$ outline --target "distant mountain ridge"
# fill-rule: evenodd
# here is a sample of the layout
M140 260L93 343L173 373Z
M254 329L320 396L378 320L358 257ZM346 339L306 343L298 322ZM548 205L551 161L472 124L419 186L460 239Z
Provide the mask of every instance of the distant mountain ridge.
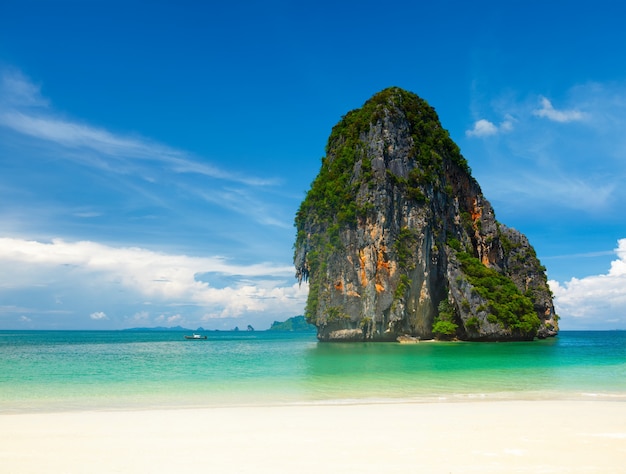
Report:
M157 332L164 332L168 331L173 332L177 331L180 332L186 331L187 332L191 332L195 331L197 332L206 330L201 327L194 330L186 328L180 326L168 327L164 327L160 326L158 327L145 327L131 328L123 329L123 331L140 331L144 332L148 331Z
M316 326L308 323L303 315L292 317L283 322L274 321L271 326L269 330L272 331L299 332L306 331L316 331Z

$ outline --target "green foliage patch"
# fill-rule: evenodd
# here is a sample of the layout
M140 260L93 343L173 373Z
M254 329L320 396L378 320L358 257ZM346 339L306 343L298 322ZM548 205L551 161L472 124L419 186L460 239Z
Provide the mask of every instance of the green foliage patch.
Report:
M326 308L326 323L332 323L340 321L349 321L350 317L341 307L335 306L330 307Z
M414 248L417 242L418 238L414 231L404 226L400 231L393 245L396 255L399 268L400 268L406 271L412 270L415 266L414 258Z
M458 326L454 321L455 314L453 306L450 303L447 298L438 303L438 314L434 322L432 329L433 334L439 339L450 339L455 337Z
M527 297L521 294L511 279L484 265L476 258L465 252L459 252L457 255L463 270L474 290L488 302L488 310L490 314L488 318L490 322L495 320L504 327L508 327L525 335L535 334L540 325L540 321L534 310L532 301Z
M432 331L435 336L439 339L449 339L455 336L458 325L452 322L448 321L436 321L433 325Z

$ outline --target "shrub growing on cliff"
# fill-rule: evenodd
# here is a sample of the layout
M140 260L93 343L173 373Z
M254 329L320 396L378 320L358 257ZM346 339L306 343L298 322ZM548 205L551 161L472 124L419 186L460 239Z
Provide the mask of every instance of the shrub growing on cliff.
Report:
M438 321L434 323L432 331L435 336L439 339L450 339L455 336L458 326L450 321Z
M465 252L460 252L456 254L461 264L463 271L476 292L487 301L489 311L503 327L507 327L526 335L534 335L541 324L539 319L534 310L533 303L525 296L521 294L511 279L484 265L476 258Z
M455 314L453 306L450 303L447 298L438 303L438 314L434 322L432 329L433 334L439 339L450 339L455 336L458 325L453 322Z
M413 260L414 258L414 248L417 241L417 237L413 231L407 227L403 227L398 234L394 243L394 248L399 266L402 270L410 270L414 268L415 264Z
M458 252L463 251L462 246L459 240L455 238L451 237L452 238L448 238L447 244L453 249Z
M326 317L327 315L326 323L332 323L342 321L349 321L350 317L341 307L333 306L326 309Z
M480 320L475 316L471 316L473 317L468 318L465 324L465 325L468 329L473 330L475 331L479 329L480 325Z

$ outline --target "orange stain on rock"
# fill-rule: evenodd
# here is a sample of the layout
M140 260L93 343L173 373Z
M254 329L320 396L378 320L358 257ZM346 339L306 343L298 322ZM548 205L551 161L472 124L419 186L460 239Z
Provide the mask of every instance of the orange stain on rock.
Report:
M482 214L482 208L478 206L477 201L478 200L474 199L473 204L473 209L471 212L471 218L474 222L481 218Z
M383 269L388 272L389 272L390 266L390 262L386 260L385 259L385 254L386 248L383 246L377 250L377 271L383 270Z
M366 287L367 283L367 277L365 268L367 260L365 254L366 253L362 250L359 251L360 272L361 280L361 285Z

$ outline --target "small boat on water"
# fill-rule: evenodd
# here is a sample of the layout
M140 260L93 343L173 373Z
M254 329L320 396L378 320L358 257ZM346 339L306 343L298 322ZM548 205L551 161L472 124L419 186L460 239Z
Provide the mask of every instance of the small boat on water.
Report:
M195 334L195 333L192 335L184 335L185 339L192 340L202 340L207 339L207 336L205 335Z

